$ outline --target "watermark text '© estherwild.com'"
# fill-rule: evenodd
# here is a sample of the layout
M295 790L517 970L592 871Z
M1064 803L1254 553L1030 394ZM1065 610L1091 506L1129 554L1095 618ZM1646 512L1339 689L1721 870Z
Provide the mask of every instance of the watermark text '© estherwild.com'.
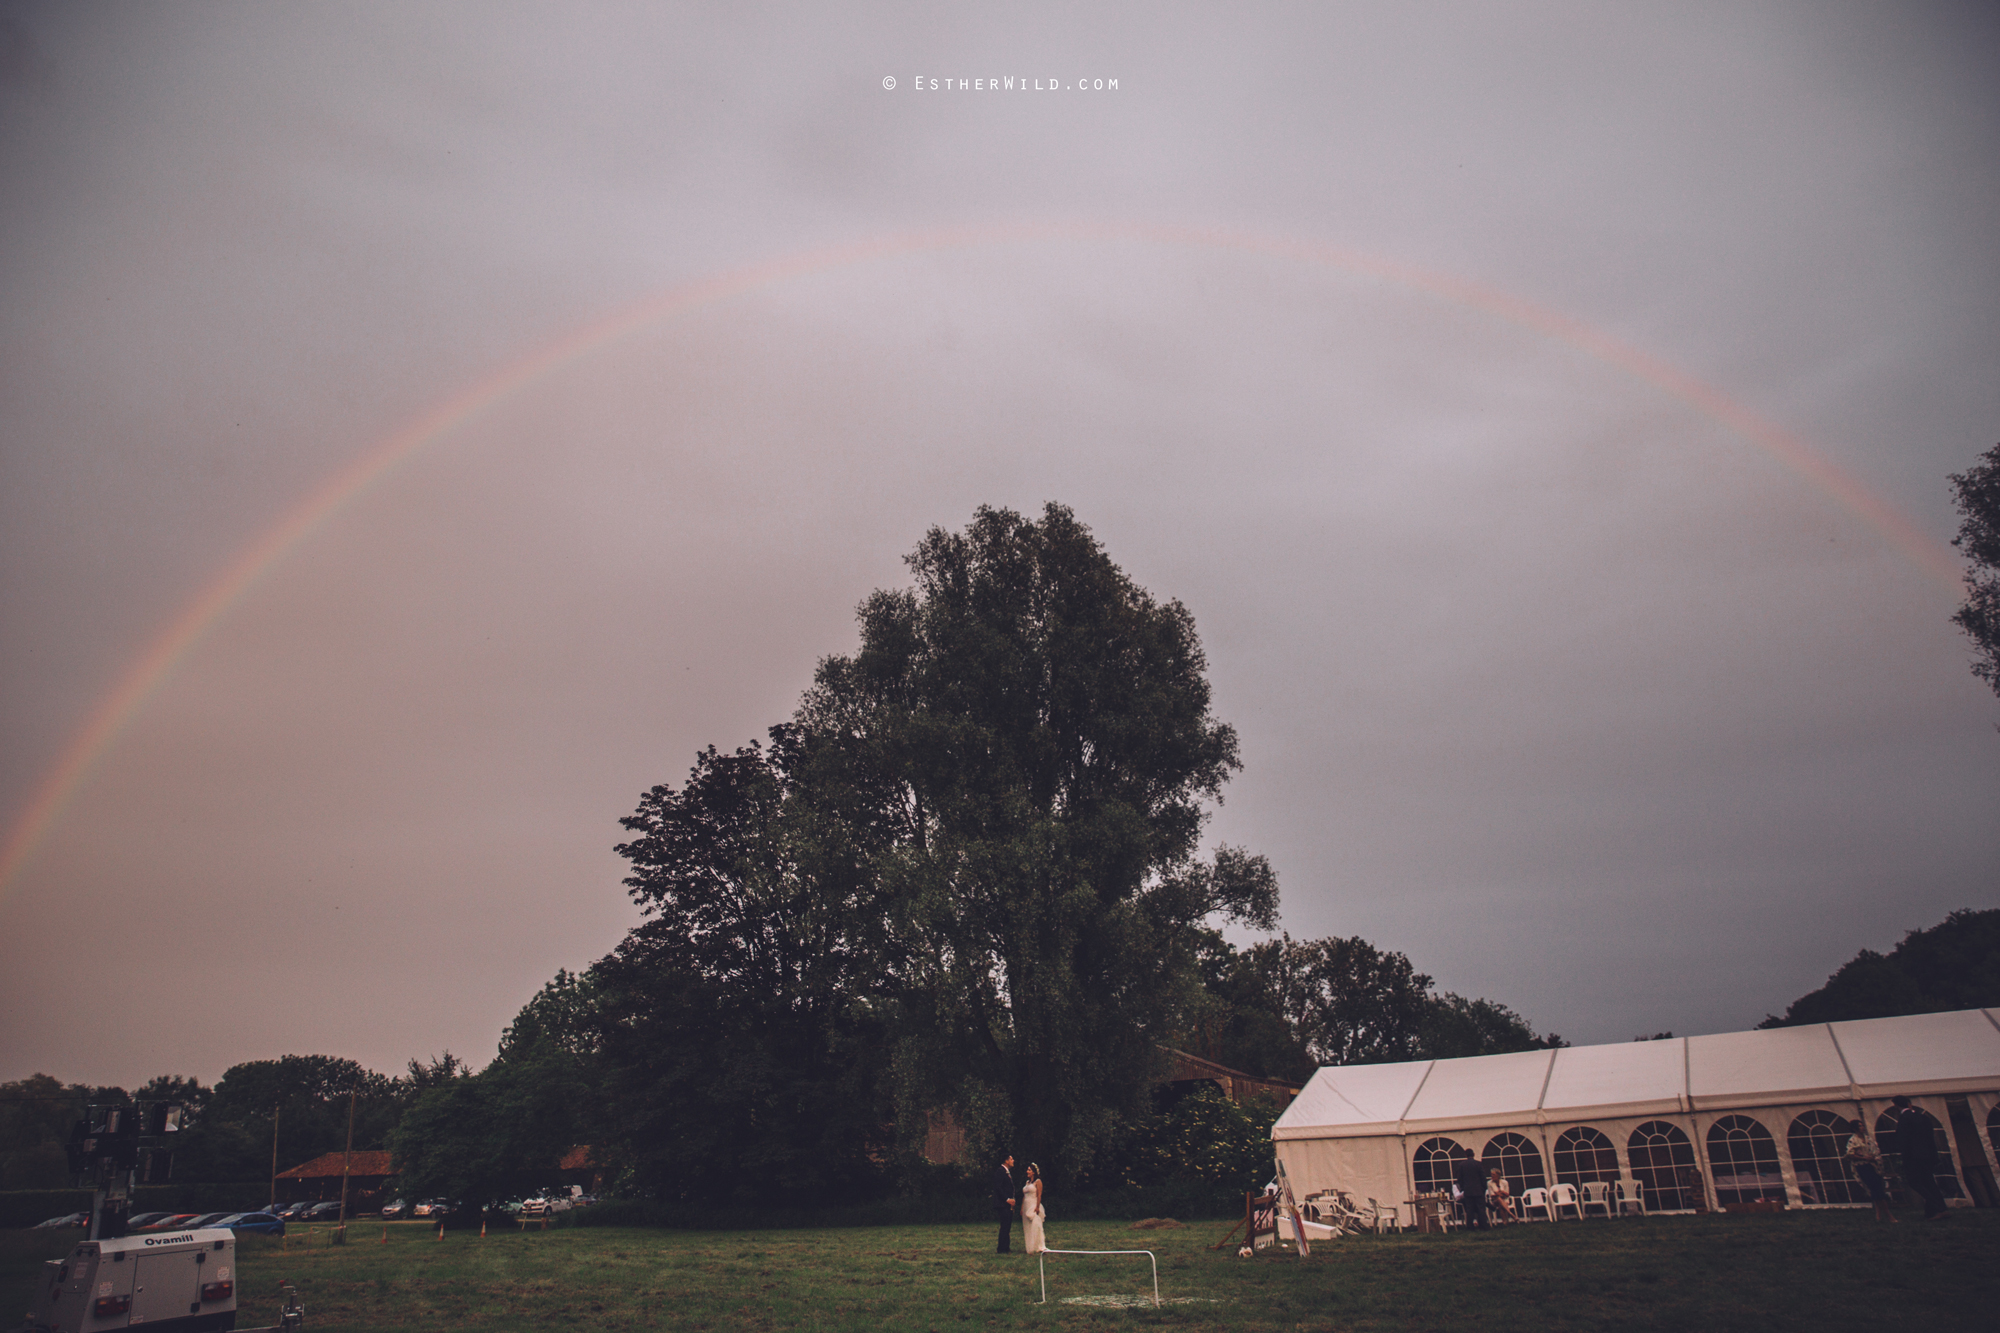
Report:
M983 92L1016 91L1028 92L1075 91L1119 91L1118 78L1089 77L1066 80L1056 78L1042 79L1013 76L968 78L950 78L918 75L905 84L893 76L883 77L882 87L890 92L904 86L913 91L960 91Z

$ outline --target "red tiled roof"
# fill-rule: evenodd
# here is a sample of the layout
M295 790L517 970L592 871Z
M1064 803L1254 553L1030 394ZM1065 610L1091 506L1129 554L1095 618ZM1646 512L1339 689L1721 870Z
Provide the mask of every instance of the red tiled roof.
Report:
M1301 1089L1296 1085L1243 1072L1174 1048L1162 1047L1173 1059L1169 1081L1228 1078L1240 1085L1280 1090L1289 1096L1297 1096Z
M351 1165L347 1165L350 1154L338 1151L323 1155L306 1163L280 1173L280 1179L296 1179L338 1177L345 1172L353 1176L386 1176L391 1174L391 1153L386 1150L356 1150L351 1155Z

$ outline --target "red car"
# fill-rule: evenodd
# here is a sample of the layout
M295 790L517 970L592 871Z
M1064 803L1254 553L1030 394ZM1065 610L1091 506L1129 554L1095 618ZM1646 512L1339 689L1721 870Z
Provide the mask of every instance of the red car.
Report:
M202 1215L190 1213L169 1214L157 1221L149 1223L136 1229L149 1231L178 1229L196 1220Z

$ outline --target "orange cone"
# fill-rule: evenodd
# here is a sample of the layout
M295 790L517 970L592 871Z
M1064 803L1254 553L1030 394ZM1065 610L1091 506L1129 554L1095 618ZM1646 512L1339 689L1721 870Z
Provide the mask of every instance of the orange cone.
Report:
M482 1218L481 1238L485 1238L487 1234L487 1223Z
M382 1232L381 1244L386 1245L387 1241L386 1226L384 1226Z

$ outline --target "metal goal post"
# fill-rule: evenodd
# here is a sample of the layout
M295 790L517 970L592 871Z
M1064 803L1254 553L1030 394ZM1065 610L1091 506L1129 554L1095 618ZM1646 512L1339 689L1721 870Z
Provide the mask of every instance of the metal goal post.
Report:
M1151 1263L1154 1301L1156 1309L1161 1306L1158 1283L1157 1260L1152 1250L1077 1250L1045 1249L1038 1252L1038 1268L1041 1286L1041 1304L1047 1304L1047 1292L1045 1260L1047 1255L1100 1256L1145 1255Z

